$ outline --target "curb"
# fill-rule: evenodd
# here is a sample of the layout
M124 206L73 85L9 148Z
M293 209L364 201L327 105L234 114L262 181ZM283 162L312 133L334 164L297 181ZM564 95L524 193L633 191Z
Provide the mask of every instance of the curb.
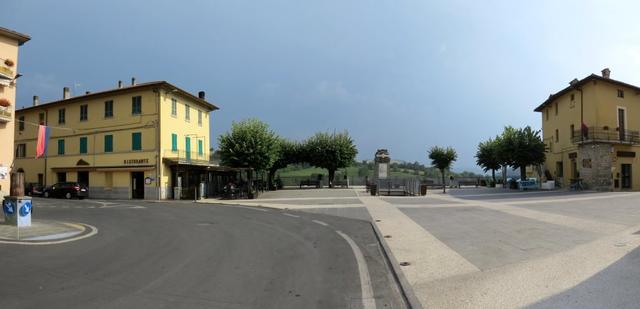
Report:
M414 293L412 288L408 281L401 270L398 262L393 255L388 245L384 239L382 234L374 222L369 222L371 225L379 242L382 246L382 250L388 264L392 270L393 276L400 288L400 291L409 309L421 309L424 308Z

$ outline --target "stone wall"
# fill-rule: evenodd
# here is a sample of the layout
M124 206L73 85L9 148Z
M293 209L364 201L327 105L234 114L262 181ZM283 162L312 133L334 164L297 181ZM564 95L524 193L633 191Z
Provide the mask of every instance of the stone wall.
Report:
M582 178L585 188L601 191L612 191L612 174L611 170L613 162L612 161L612 146L609 144L586 144L579 147L578 163L578 168L580 172L580 178Z

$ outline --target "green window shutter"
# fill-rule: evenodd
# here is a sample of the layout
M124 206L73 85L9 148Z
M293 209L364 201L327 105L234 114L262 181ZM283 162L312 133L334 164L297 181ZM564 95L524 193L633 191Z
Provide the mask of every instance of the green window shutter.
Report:
M63 139L59 139L58 142L58 155L64 155L65 153L65 140Z
M171 149L172 151L176 151L178 150L177 147L177 134L172 134L171 137L172 148Z
M185 156L187 160L190 160L191 154L190 149L191 151L190 145L191 145L190 141L191 141L190 137L186 137L185 140L185 152L186 156Z
M142 144L141 146L142 140L141 133L139 132L134 132L136 133L132 133L132 150L142 150Z
M87 137L81 137L80 140L80 150L79 150L81 154L86 154L87 152Z
M113 152L113 135L105 135L104 138L104 152Z
M198 140L198 153L199 155L203 155L203 142L202 140Z

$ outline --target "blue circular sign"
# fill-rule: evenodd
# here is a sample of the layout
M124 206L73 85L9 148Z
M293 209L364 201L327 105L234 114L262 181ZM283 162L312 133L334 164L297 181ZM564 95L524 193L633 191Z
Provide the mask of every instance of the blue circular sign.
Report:
M23 217L28 215L32 212L31 211L32 206L31 201L25 201L21 207L20 208L19 212L21 217Z
M3 212L8 215L13 215L15 212L15 207L14 203L10 200L5 200L3 203Z

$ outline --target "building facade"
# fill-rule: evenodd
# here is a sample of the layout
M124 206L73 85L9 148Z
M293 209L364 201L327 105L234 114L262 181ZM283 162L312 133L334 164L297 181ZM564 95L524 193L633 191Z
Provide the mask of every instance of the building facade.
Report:
M19 77L18 72L18 56L19 46L30 40L30 36L0 27L0 140L4 145L9 144L13 144L14 136L14 119L16 96L16 79ZM8 149L8 147L0 147L0 197L9 195L10 185L10 175L14 160L14 156L13 149Z
M632 190L640 190L640 165L638 153L640 153L640 87L621 82L610 78L610 69L604 69L601 76L593 74L580 80L574 79L566 88L551 96L534 110L541 113L543 133L543 137L548 149L545 167L545 175L555 180L565 187L580 180L586 188L605 191Z
M202 91L195 96L165 81L137 84L133 78L131 84L126 86L120 81L115 89L71 97L68 88L64 87L62 100L41 104L35 95L33 105L16 111L15 140L15 168L24 173L26 182L47 185L67 181L75 181L88 186L90 198L147 199L179 198L188 193L207 177L206 171L212 167L209 161L210 133L210 113L218 108L205 100L205 95ZM46 157L35 158L39 124L51 129Z

